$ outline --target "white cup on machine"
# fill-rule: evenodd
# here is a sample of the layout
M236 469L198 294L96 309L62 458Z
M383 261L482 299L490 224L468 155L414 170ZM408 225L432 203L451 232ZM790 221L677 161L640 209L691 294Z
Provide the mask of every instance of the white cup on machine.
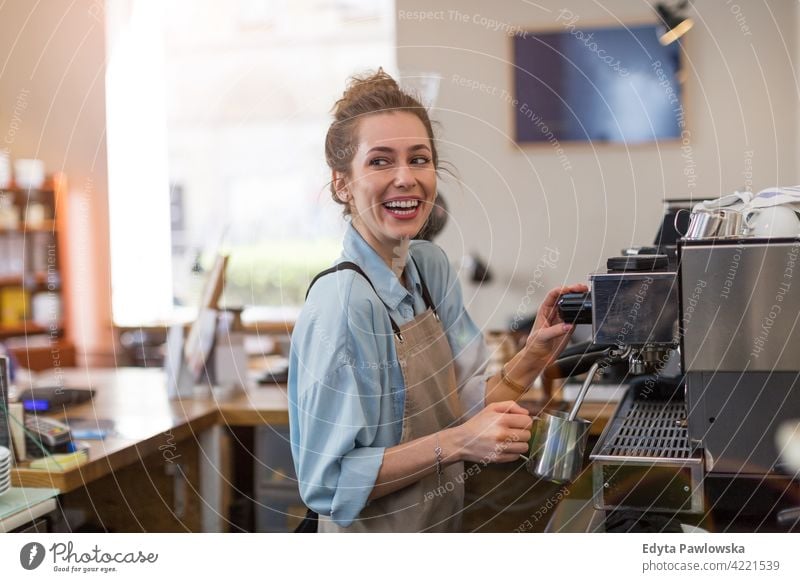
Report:
M745 213L745 224L750 236L767 238L772 237L794 237L800 235L800 216L792 205L777 205L768 207L752 208Z

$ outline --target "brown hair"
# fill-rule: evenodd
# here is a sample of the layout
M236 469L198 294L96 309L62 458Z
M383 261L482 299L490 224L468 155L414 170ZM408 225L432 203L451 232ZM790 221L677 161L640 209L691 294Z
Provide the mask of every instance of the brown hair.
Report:
M327 164L331 170L347 175L358 146L357 126L361 118L367 115L400 111L405 111L413 114L422 122L430 139L433 165L438 170L438 158L432 125L426 109L416 97L400 88L397 82L381 68L377 72L351 77L342 98L337 101L333 108L334 120L327 132L325 144L325 153ZM350 214L350 206L337 197L335 183L331 182L330 189L334 201L345 206L344 215Z

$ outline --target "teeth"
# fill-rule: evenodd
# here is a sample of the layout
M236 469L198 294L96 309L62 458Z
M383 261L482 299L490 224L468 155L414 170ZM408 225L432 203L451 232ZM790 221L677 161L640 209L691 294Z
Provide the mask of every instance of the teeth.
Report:
M419 205L419 201L415 200L403 200L401 201L391 201L384 204L385 207L390 208L415 208Z

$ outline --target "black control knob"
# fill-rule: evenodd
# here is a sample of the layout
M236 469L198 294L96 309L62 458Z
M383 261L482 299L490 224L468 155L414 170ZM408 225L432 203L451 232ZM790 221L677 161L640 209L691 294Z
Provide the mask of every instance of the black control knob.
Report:
M565 323L574 324L592 324L592 301L590 293L568 293L560 296L557 302L557 308L560 316Z

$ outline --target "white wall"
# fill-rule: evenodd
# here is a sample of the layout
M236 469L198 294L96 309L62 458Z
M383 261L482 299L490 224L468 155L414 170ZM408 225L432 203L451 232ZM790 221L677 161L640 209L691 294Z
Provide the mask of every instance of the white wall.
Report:
M692 11L696 24L684 40L686 80L683 92L691 147L683 153L679 142L630 147L595 144L562 144L571 169L566 169L551 145L519 148L512 142L511 107L499 96L458 86L452 79L455 74L512 93L511 39L501 30L494 31L481 24L481 16L528 29L559 28L556 18L563 5L579 16L579 26L656 22L649 3L620 0L557 2L546 0L536 3L513 0L489 3L476 0L397 0L398 65L401 72L436 71L443 76L435 117L441 122L443 157L453 163L464 186L442 185L452 211L451 222L439 241L454 262L474 249L490 262L496 281L481 288L463 285L471 314L480 326L501 327L529 301L535 307L548 287L583 279L626 245L651 243L659 224L664 197L712 198L748 183L756 191L769 185L796 183L798 81L792 63L796 51L797 17L793 1L787 0L733 3L722 0L695 0ZM409 11L443 11L435 21L410 18ZM525 300L529 280L545 285ZM555 249L558 259L545 265L546 248ZM745 176L752 162L752 176Z

